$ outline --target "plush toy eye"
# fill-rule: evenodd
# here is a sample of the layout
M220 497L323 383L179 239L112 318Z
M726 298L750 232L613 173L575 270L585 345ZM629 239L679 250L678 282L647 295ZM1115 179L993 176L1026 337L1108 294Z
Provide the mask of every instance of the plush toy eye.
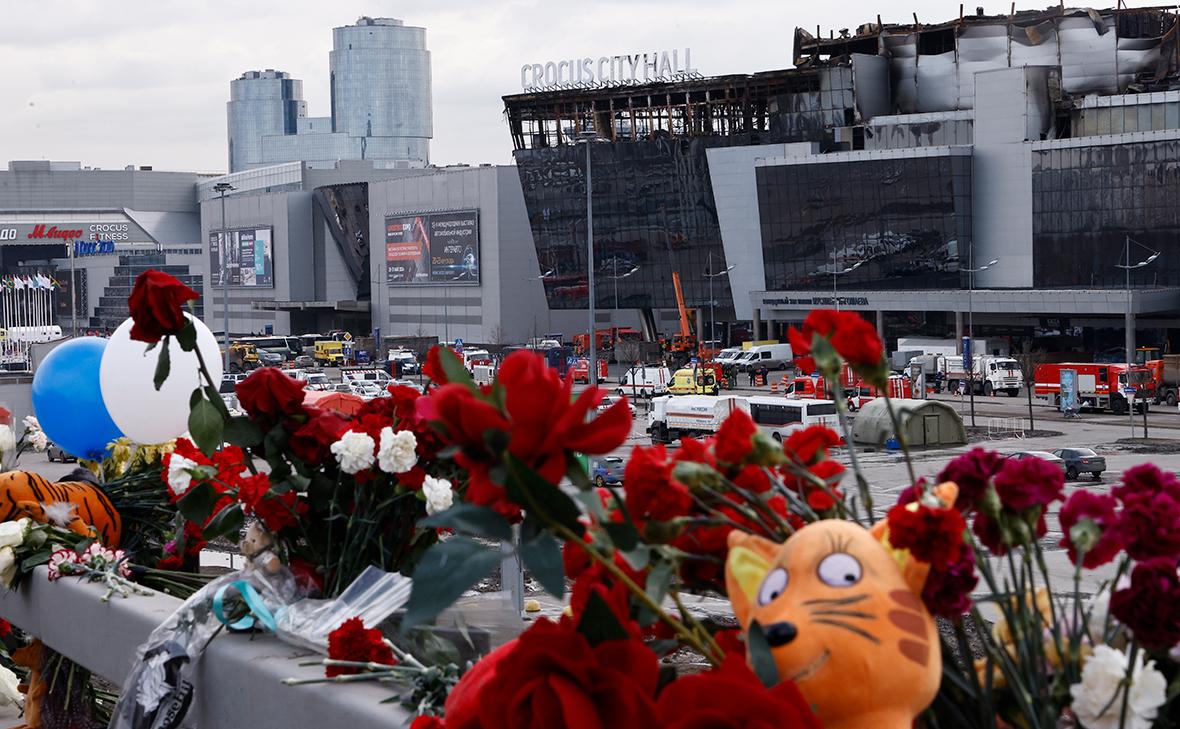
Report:
M788 574L783 568L776 568L769 573L765 577L759 590L758 598L758 602L760 606L766 605L778 598L786 588L788 580Z
M856 584L862 576L862 568L857 559L847 553L835 552L824 558L820 563L818 569L818 575L823 582L834 587L846 587Z

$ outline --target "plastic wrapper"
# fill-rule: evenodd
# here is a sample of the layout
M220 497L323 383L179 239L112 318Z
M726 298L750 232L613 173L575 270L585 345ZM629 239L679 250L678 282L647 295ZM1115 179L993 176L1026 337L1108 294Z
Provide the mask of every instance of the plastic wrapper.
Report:
M244 570L220 576L195 593L163 623L154 630L137 652L137 661L123 685L123 692L113 712L109 729L174 729L183 721L193 699L194 687L193 678L197 662L222 623L215 608L219 596L253 592L248 601L256 613L276 614L300 598L295 578L281 564L272 570L260 569L249 563Z
M378 626L408 601L413 580L402 575L385 572L370 565L336 599L303 599L280 611L276 616L277 626L275 633L281 640L326 654L328 649L328 635L348 619L358 616L368 628Z

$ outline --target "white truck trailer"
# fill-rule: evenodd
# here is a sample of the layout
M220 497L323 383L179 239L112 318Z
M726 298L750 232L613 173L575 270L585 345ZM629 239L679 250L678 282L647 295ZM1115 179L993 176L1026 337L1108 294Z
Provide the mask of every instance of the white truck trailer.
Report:
M717 396L695 395L663 396L654 398L648 417L648 432L653 443L670 443L684 437L704 437L714 434L729 415L737 409L750 413L749 401L745 397L727 395Z

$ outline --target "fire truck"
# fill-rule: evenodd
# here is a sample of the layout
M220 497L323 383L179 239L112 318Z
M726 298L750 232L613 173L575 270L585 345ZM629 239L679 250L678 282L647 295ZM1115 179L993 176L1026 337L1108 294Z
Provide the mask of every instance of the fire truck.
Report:
M840 379L849 410L853 412L858 410L866 403L883 395L880 389L864 382L844 364ZM825 400L830 399L833 394L828 388L824 378L817 376L798 376L786 384L785 396L790 399L816 399ZM894 374L889 377L888 384L888 393L891 398L913 398L913 384L907 376Z
M1145 367L1132 366L1128 383L1126 364L1080 363L1046 363L1037 366L1034 375L1034 393L1038 398L1046 400L1055 407L1060 407L1061 391L1061 371L1066 370L1076 371L1078 409L1108 410L1116 414L1125 414L1128 410L1128 401L1124 391L1129 387L1135 389L1134 400L1136 411L1143 412L1149 408L1149 400L1154 399L1155 384L1152 371Z

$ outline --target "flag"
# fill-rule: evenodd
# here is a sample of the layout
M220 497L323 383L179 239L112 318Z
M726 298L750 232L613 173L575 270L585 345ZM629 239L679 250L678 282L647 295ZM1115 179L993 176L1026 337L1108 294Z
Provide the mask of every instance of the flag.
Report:
M16 276L13 281L13 289L19 291L25 288L24 282L20 276Z

